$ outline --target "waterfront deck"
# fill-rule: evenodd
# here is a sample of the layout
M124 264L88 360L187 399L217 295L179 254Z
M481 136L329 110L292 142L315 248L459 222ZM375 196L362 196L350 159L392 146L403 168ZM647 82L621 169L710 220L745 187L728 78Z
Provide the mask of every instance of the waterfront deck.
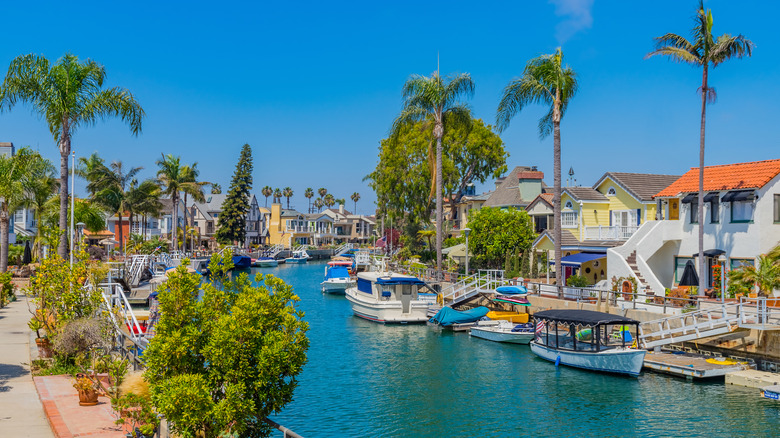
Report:
M720 357L695 355L688 353L678 354L659 352L648 352L645 357L644 364L644 368L650 369L657 372L683 377L697 379L718 378L723 377L728 373L749 369L750 365L746 362L739 362L732 359Z

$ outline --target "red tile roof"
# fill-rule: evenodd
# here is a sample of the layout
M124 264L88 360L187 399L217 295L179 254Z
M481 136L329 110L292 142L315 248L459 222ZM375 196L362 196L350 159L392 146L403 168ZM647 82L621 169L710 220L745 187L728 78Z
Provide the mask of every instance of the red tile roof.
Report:
M705 166L704 175L704 191L718 191L738 189L760 188L768 183L780 173L780 159L713 166ZM676 196L682 193L698 192L699 168L692 168L673 183L655 195L655 197L663 197Z
M543 179L544 177L544 173L540 171L520 171L518 174L518 178L521 179Z

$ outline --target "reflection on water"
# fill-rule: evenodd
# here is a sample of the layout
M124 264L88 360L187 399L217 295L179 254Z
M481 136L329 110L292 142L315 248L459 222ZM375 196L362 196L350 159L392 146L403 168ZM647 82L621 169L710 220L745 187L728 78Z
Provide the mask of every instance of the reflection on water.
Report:
M252 272L272 273L291 283L302 300L298 306L306 312L311 344L306 365L300 377L294 400L274 420L306 437L414 437L595 436L777 436L780 429L780 403L759 399L757 390L724 385L720 383L702 384L650 373L634 378L595 373L564 367L557 369L549 362L536 358L527 346L499 344L471 338L465 333L440 332L423 325L381 325L354 317L344 296L323 295L320 290L324 269L323 262L256 269Z

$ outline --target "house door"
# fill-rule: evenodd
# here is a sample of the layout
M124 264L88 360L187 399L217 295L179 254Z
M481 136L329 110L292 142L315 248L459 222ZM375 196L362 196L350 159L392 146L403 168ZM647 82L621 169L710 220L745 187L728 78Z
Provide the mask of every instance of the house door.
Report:
M679 199L675 198L671 198L673 199L669 199L669 219L672 220L679 220Z

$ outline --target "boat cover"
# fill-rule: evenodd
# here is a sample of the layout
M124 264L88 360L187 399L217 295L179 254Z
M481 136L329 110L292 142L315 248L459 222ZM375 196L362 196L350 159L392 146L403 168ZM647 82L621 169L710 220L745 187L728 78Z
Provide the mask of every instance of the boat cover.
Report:
M326 280L330 279L341 278L349 278L349 273L347 268L342 266L333 266L328 268L325 278Z
M527 287L520 285L518 286L501 286L495 289L498 292L506 295L519 294L527 294Z
M376 280L376 284L385 285L407 284L418 285L424 285L424 282L414 277L397 277L383 278L381 277Z
M614 324L619 323L638 324L638 321L618 315L595 311L572 309L555 309L537 312L533 315L535 319L586 324L594 325L599 324Z
M429 320L429 322L445 326L449 326L453 324L471 323L483 318L489 311L488 307L481 306L476 308L465 311L458 311L449 307L443 307L434 317Z

